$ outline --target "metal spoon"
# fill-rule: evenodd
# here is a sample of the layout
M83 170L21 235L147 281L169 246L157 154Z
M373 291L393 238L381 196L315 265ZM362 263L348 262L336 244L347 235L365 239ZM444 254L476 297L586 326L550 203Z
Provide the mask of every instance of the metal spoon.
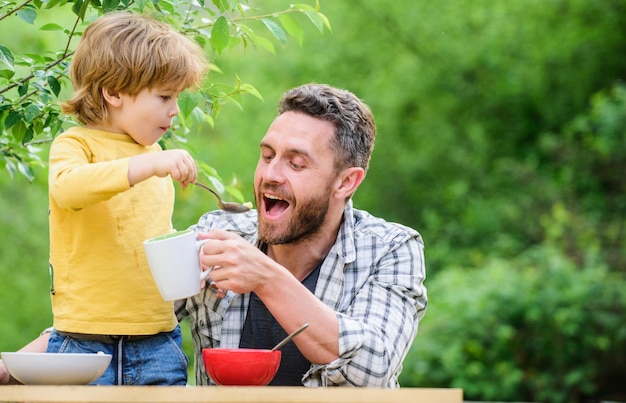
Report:
M282 347L286 344L294 337L307 328L310 324L306 323L299 328L290 334L281 341L275 346L271 349L272 351L277 350Z
M195 185L205 189L212 193L217 199L219 208L227 212L234 213L243 213L251 210L250 208L242 204L237 203L233 202L224 202L219 194L215 191L209 187L205 185L195 181Z

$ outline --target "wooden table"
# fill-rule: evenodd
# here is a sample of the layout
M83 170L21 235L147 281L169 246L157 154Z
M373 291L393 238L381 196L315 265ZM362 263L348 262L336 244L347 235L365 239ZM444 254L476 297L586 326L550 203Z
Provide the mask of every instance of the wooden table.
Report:
M171 402L182 403L204 402L217 403L242 403L246 402L269 403L359 403L463 403L462 389L401 388L396 390L367 388L315 388L293 387L228 387L210 386L206 387L162 386L39 386L7 385L0 387L0 402L67 403L71 402L108 403L144 402L149 403Z

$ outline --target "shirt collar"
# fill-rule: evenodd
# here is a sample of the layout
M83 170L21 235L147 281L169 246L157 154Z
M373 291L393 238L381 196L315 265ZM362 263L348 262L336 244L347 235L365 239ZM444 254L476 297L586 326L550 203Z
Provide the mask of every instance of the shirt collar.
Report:
M354 262L356 259L355 232L355 218L353 204L352 200L349 200L344 210L343 217L335 243L329 252L336 254L338 258L344 262L344 264Z

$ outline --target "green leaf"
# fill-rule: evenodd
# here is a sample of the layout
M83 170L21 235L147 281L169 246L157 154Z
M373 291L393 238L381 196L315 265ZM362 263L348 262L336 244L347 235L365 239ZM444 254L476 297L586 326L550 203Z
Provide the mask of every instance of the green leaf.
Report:
M224 0L212 0L213 4L218 8L220 12L224 12L228 10L228 9L229 8L228 1Z
M257 45L262 47L269 51L270 53L275 54L274 44L266 38L257 35L251 28L243 24L238 26L250 39L254 45Z
M14 75L15 74L14 70L4 69L0 69L0 78L9 79L11 79Z
M22 83L22 84L18 86L18 94L21 96L25 95L28 90L29 86L28 83Z
M171 2L164 0L158 0L158 5L159 7L167 12L166 14L172 15L176 15L176 11L174 6ZM155 8L157 2L153 0L154 4L155 2Z
M205 115L207 115L202 109L198 107L194 107L190 114L193 124L198 125L205 121L206 121Z
M301 11L303 11L320 32L323 33L325 27L331 30L330 23L326 16L318 11L317 9L310 6L306 4L296 4L292 6Z
M229 186L225 188L226 192L231 195L234 199L242 203L245 199L243 194L237 187L233 186Z
M208 113L204 113L204 120L208 125L209 123L210 127L215 127L215 122L213 117Z
M228 23L225 17L220 16L216 21L211 31L211 39L210 39L212 47L220 54L224 48L228 45L230 35Z
M203 35L194 35L193 38L202 48L206 48L205 47L207 43L207 36Z
M29 104L24 110L24 120L29 123L31 123L41 112L41 107L35 104Z
M45 128L43 119L41 117L37 119L36 119L33 121L31 126L33 133L37 133L38 134L43 133L43 132Z
M320 14L315 12L307 12L305 13L320 32L324 32L324 22L323 15Z
M18 162L18 168L19 172L23 175L30 181L34 180L34 172L30 166L26 163L22 161Z
M61 0L47 0L49 1L45 1L44 9L49 9L55 6L61 2Z
M256 36L254 39L254 43L264 48L268 51L273 54L275 54L275 50L274 46L271 41L270 42L267 38L260 36Z
M7 66L12 71L14 71L14 57L13 53L9 49L4 46L0 44L0 63L1 63Z
M52 125L52 123L58 119L58 115L59 115L57 112L49 111L46 119L44 123L43 122L44 127L48 127Z
M223 72L221 68L216 64L212 63L209 63L209 68L211 72L214 72L222 74Z
M34 132L32 126L28 126L21 141L23 145L27 143L33 139Z
M24 61L26 62L21 64L27 66L32 66L32 65L37 63L42 65L45 64L46 60L42 55L29 53L25 53L24 56ZM40 72L46 72L43 70L39 70L35 73Z
M119 0L103 0L102 3L102 8L104 13L117 10L118 7L120 2Z
M284 30L274 21L270 19L266 18L262 18L262 21L264 24L269 30L282 44L286 44L286 34Z
M48 84L53 93L58 97L61 90L61 86L59 82L55 77L49 76L48 75L47 80Z
M4 122L4 126L7 130L17 123L22 119L22 116L19 112L15 111L10 111L7 116Z
M12 133L14 137L17 141L21 142L24 137L26 133L27 127L24 121L23 120L19 120L12 128Z
M303 43L303 31L301 26L290 16L286 14L279 15L279 20L286 31L289 35L295 38L301 47Z
M33 24L37 16L37 15L36 11L30 8L23 8L17 12L17 16L24 21L30 24Z
M146 5L150 0L136 0L135 3L135 4L140 12L144 12L143 11Z
M58 24L52 23L47 23L39 28L40 30L45 31L63 31L64 29L63 27Z
M58 5L58 4L62 2L64 4L68 1L66 0L48 0L45 5L44 9L49 9L54 7Z
M240 87L241 90L246 92L247 93L256 97L262 101L264 100L261 94L255 87L250 84L242 84Z
M202 95L198 93L194 92L183 92L180 96L178 100L178 105L180 110L180 114L184 117L188 117L192 112L195 107L202 101Z
M72 7L72 11L82 20L84 20L85 14L87 9L89 5L89 0L75 0L74 4Z

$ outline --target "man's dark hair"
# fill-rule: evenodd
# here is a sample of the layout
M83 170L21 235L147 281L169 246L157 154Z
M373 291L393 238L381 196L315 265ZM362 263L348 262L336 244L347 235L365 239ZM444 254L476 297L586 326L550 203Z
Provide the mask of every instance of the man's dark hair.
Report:
M374 143L376 128L372 112L367 105L352 93L348 91L321 84L306 84L287 91L279 101L279 114L291 111L303 113L316 118L331 122L335 128L335 137L331 144L336 152L335 168L339 170L351 166L358 166L367 171Z

